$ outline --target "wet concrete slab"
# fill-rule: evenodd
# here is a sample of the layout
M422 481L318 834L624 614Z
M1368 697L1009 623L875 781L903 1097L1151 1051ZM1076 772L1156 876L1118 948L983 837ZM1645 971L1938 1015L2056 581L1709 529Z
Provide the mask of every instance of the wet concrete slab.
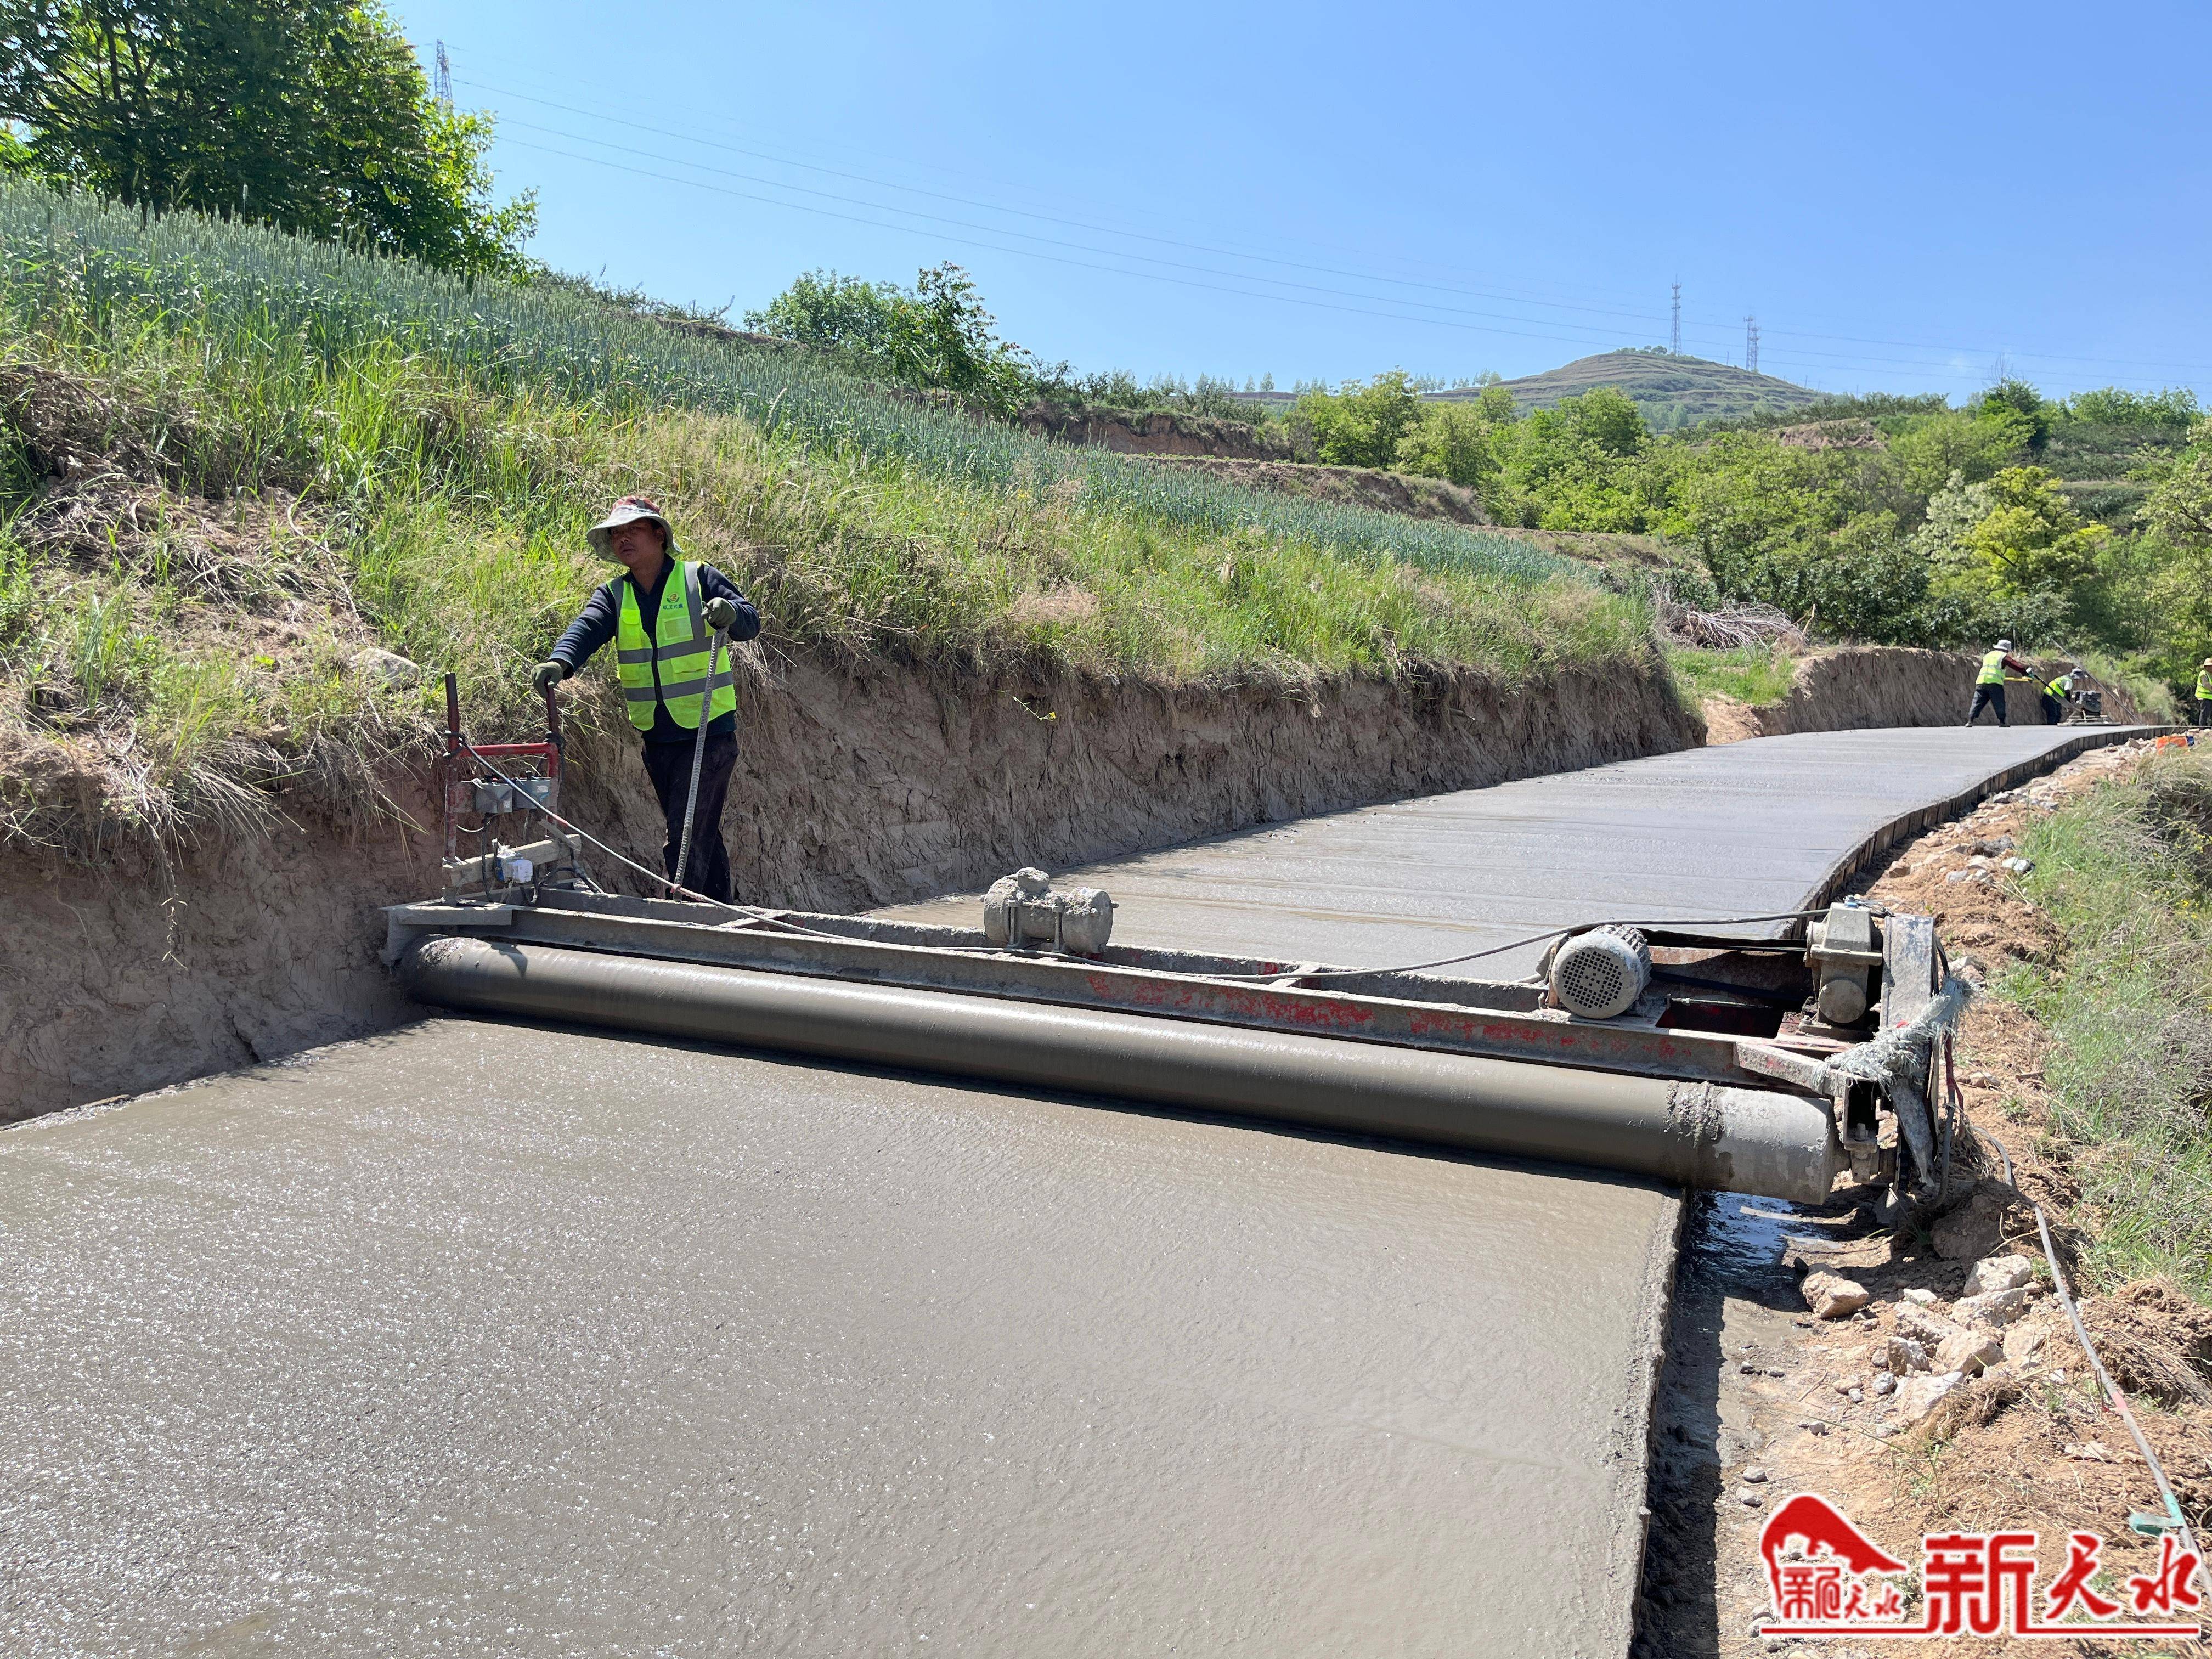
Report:
M59 1654L1612 1653L1623 1648L1642 1522L1644 1413L1679 1206L1674 1194L1625 1180L1512 1169L1101 1106L616 1037L447 1019L103 1112L0 1133L0 1652Z
M1756 739L1292 822L1055 875L1066 884L1105 885L1117 902L1116 941L1380 967L1495 951L1453 971L1509 979L1533 970L1544 945L1514 941L1559 927L1607 920L1676 924L1796 909L1837 861L1893 819L2084 738L2084 728L1981 726L1811 733ZM883 912L903 919L979 925L980 897L962 896ZM1761 924L1735 931L1771 934L1781 924Z
M970 1652L1620 1654L1627 1644L1644 1490L1644 1428L1680 1205L1675 1194L1590 1174L1473 1162L1048 1097L610 1036L441 1018L384 1038L0 1134L0 1651L25 1654ZM1348 814L1101 867L1131 938L1348 962L1406 963L1594 915L1710 915L1791 906L1866 826L2035 753L2043 733L1977 732L1784 738Z

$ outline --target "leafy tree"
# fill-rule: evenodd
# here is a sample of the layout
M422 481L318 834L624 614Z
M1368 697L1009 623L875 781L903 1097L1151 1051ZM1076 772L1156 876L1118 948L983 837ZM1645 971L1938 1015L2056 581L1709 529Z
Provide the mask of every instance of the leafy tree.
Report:
M1635 532L1655 527L1664 507L1668 484L1666 469L1650 457L1650 435L1633 403L1618 392L1601 387L1547 409L1535 410L1510 427L1498 429L1502 464L1496 516L1542 528Z
M1890 451L1901 468L1905 487L1917 497L1929 498L1945 488L1954 471L1969 483L1980 483L2017 459L2028 443L2033 422L2008 405L1984 404L1976 412L1959 411L1917 419L1891 440Z
M2096 574L2099 551L2109 533L2101 525L2086 525L2075 514L2049 472L2034 466L2003 469L1987 482L1968 483L1958 474L1932 501L1917 543L1953 590L2004 599L2064 598Z
M535 200L528 194L495 207L483 155L492 138L488 117L455 113L432 99L411 48L373 0L0 0L0 118L20 128L0 166L155 212L186 209L234 215L468 272L523 273L520 249L535 228Z
M1028 352L996 335L996 319L984 307L972 280L961 266L948 263L920 270L913 289L818 270L803 275L764 308L746 313L747 326L837 353L865 371L917 389L945 391L991 412L1011 416L1035 390L1043 372Z
M1409 474L1446 478L1455 483L1483 490L1494 483L1500 468L1491 422L1472 404L1451 400L1425 404L1419 423L1399 440L1395 470Z
M2028 449L2039 454L2048 443L2054 416L2063 414L2062 408L2046 402L2033 386L2016 379L2007 378L1984 393L1978 412L2000 418L2008 414L2016 416L2026 423L2023 442Z
M2201 413L2195 392L2189 388L2167 388L2156 394L2139 394L2113 386L2078 393L2068 400L2065 411L2069 418L2081 423L2179 432L2187 429Z
M1421 422L1424 406L1405 371L1393 370L1376 376L1364 386L1348 380L1334 393L1316 390L1307 392L1297 404L1297 415L1310 427L1318 458L1325 464L1387 469L1397 459L1400 443Z

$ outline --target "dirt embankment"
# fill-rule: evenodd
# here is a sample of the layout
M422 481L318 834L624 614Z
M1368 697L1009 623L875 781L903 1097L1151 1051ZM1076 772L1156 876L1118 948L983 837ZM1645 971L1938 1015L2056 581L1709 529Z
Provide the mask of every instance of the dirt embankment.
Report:
M1440 479L1410 476L1372 469L1177 454L1158 457L1161 464L1197 470L1243 487L1343 503L1418 519L1442 520L1469 526L1487 526L1490 522L1476 491Z
M1288 461L1295 459L1289 437L1279 425L1255 425L1221 418L1161 410L1141 413L1091 406L1037 403L1021 411L1018 422L1030 433L1130 454L1224 457L1245 459Z
M1508 692L1472 673L1330 682L1310 688L1164 688L1136 684L937 684L903 670L856 675L805 661L772 668L755 659L740 709L744 750L725 824L744 900L843 911L975 886L1024 864L1055 867L1299 815L1687 747L1698 735L1666 682L1571 679ZM375 908L436 890L435 836L366 814L348 826L308 821L245 844L208 842L161 856L141 847L90 866L19 854L0 855L0 914L9 917L0 991L0 1121L145 1089L391 1025L408 1012L376 963L383 927ZM633 858L657 866L662 830L629 738L602 728L574 742L568 811ZM392 781L419 824L437 823L423 779Z
M1962 720L1971 704L1978 659L1960 653L1883 647L1848 647L1816 653L1798 663L1788 696L1776 702L1752 706L1725 696L1709 697L1703 707L1711 743L1796 732L1953 724ZM2015 683L2008 688L2008 714L2017 723L2038 720L2038 700L2031 686ZM2106 715L2115 721L2132 722L2141 718L2126 693L2108 687L2103 695Z

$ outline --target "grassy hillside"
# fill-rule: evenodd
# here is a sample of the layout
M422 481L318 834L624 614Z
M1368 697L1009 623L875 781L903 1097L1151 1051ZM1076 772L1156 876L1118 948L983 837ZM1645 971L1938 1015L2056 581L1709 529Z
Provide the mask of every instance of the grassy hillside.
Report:
M1613 388L1631 399L1653 431L1668 431L1710 419L1738 417L1765 410L1789 411L1820 401L1821 394L1784 380L1729 365L1655 349L1615 351L1586 357L1541 374L1504 381L1519 410L1550 406L1601 386ZM1480 394L1478 388L1428 393L1438 401L1472 399Z
M477 731L526 721L525 670L606 568L584 551L581 529L611 495L642 489L664 499L692 552L720 562L761 600L771 650L904 661L932 672L1128 673L1164 681L1401 672L1426 663L1480 665L1505 682L1649 660L1648 612L1540 550L1490 532L1286 496L1042 440L872 386L817 360L679 331L567 289L468 283L268 232L179 216L155 221L9 186L0 189L0 837L66 842L88 827L252 826L285 790L357 791L380 757L420 746L432 689L409 664L462 672Z

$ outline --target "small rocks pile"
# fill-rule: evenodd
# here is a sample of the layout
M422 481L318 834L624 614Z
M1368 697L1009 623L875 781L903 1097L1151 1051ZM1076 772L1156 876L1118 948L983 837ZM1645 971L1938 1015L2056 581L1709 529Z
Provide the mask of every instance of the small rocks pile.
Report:
M1856 1406L1870 1395L1886 1401L1875 1434L1892 1433L1927 1416L1939 1401L1972 1377L2017 1375L2040 1369L2061 1320L2037 1276L2035 1260L2023 1255L1987 1256L1972 1263L1961 1294L1947 1306L1931 1290L1907 1288L1895 1306L1890 1325L1864 1352L1868 1374L1838 1378L1835 1389ZM1869 1307L1874 1298L1863 1286L1837 1273L1814 1272L1802 1285L1807 1304L1817 1319L1878 1324Z

